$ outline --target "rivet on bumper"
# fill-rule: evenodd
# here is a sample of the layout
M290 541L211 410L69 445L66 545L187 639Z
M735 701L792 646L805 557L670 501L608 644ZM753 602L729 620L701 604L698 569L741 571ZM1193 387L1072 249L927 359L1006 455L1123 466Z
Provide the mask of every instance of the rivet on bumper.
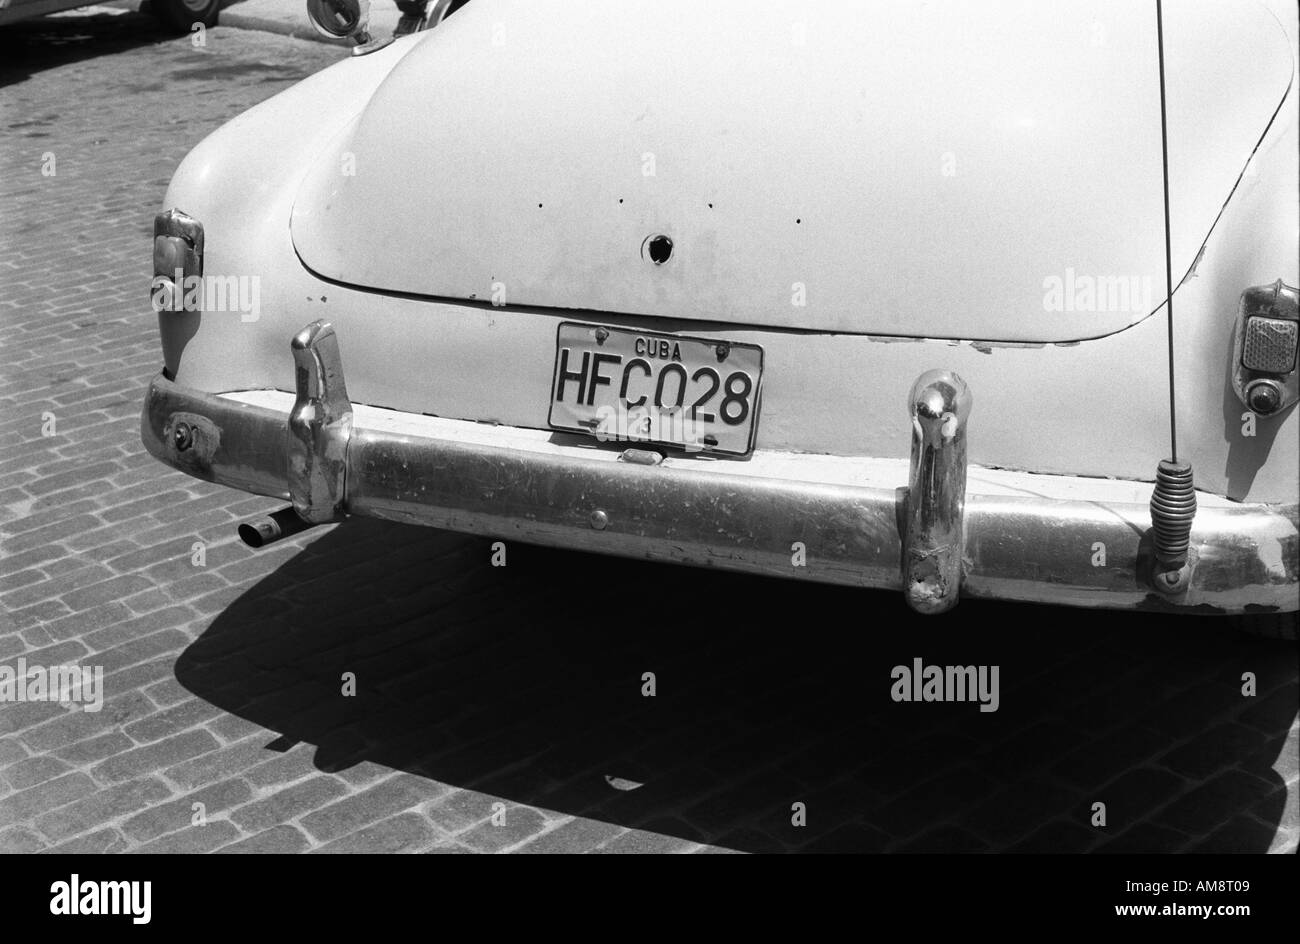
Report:
M346 491L347 451L352 429L353 411L345 386L337 337L330 323L319 320L306 326L293 337L291 347L295 363L296 400L289 417L289 445L287 461L287 479L293 508L304 521L314 524L335 520L343 515Z
M908 494L903 525L902 582L908 605L920 613L938 613L952 608L958 601L963 575L964 526L963 521L966 479L966 424L974 400L964 381L955 373L935 369L919 376L912 389L909 402L912 431L912 444Z

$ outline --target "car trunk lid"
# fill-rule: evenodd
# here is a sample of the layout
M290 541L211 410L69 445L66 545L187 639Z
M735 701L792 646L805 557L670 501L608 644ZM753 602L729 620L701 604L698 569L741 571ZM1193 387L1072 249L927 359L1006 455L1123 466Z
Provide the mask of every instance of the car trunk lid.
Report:
M383 291L496 304L585 310L810 331L1038 342L1072 341L1103 336L1140 321L1165 298L1160 111L1154 5L1117 2L905 3L807 7L729 0L700 4L548 4L479 0L416 43L337 142L307 173L294 205L291 234L303 264L327 279ZM1196 192L1174 194L1174 278L1189 269L1280 94L1276 57L1220 108L1232 121L1197 115L1215 140L1195 168ZM656 235L672 240L667 262L648 251Z

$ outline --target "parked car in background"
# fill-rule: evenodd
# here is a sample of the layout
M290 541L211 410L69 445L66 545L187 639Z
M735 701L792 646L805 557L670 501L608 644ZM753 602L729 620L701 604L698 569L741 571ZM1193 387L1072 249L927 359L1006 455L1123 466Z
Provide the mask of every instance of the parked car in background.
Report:
M162 22L179 31L188 31L196 22L207 26L215 25L221 0L150 0L150 9ZM19 21L87 6L87 2L70 2L66 0L0 0L0 26Z
M1300 599L1299 495L1296 6L1285 1L1151 0L864 2L475 0L436 29L375 44L242 115L201 143L178 168L155 224L153 249L163 366L145 397L142 438L155 457L196 477L291 502L283 512L242 529L255 546L309 526L364 515L602 553L901 591L920 612L948 611L961 596L1252 618L1260 631L1293 636ZM325 0L344 34L363 18L357 0Z

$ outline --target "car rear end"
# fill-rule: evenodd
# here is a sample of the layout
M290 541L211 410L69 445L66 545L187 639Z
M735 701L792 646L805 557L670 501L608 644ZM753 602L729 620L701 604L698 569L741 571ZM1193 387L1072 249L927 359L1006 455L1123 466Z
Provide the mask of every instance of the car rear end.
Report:
M1133 3L855 6L631 5L610 20L596 6L475 1L438 29L345 62L252 110L200 145L177 172L155 230L155 290L166 365L145 402L144 440L155 456L193 475L289 501L303 526L365 515L593 551L901 591L921 611L947 610L962 596L1237 614L1296 610L1300 447L1295 404L1296 100L1287 25L1261 5L1172 4L1165 25L1174 346L1170 351L1155 11ZM1196 487L1182 583L1163 586L1151 501L1159 462L1170 453L1171 417Z

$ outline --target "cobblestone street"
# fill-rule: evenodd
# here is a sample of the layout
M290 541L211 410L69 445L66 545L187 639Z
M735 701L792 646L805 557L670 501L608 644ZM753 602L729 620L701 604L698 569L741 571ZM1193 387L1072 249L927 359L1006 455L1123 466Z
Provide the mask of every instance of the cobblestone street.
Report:
M223 122L349 53L346 48L218 26L199 49L138 13L85 12L0 30L0 664L103 666L105 703L98 713L51 702L0 703L0 851L378 851L1295 852L1299 836L1297 647L1235 634L1216 621L964 601L948 619L925 621L908 612L900 596L581 555L509 543L505 566L493 566L491 540L363 519L316 529L256 552L236 539L235 524L283 505L188 478L147 456L138 436L143 390L162 364L155 315L149 305L151 227L171 174L188 150ZM1000 666L1000 709L891 701L891 667L924 662ZM1243 673L1255 674L1256 694L1243 695Z

